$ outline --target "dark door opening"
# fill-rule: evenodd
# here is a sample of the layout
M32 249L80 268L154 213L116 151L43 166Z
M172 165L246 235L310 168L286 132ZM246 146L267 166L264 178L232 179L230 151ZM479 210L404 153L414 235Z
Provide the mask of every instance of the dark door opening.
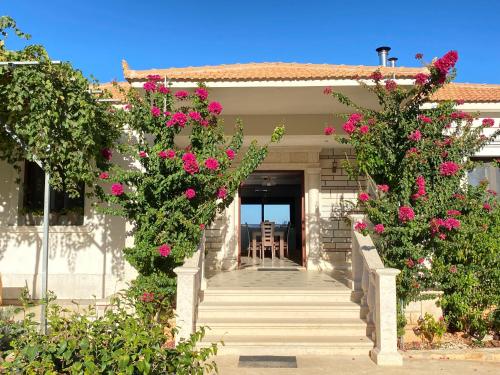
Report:
M281 260L280 265L303 265L303 171L276 171L262 172L252 173L242 185L239 192L240 200L240 240L239 249L241 262L242 256L245 262L251 261L255 264L262 260L262 256L266 260L271 257L271 250L262 252L261 243L261 223L269 222L274 224L275 252L275 259ZM255 259L253 250L256 246L257 250ZM285 255L283 259L279 259L281 254Z

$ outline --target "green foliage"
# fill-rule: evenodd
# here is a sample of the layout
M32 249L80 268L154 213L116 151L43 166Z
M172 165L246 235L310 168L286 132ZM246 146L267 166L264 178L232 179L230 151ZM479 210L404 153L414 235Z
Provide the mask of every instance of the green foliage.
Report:
M222 108L218 102L209 102L207 89L201 86L194 92L180 91L176 93L160 82L160 77L152 76L145 85L145 95L141 96L133 89L124 94L130 103L116 113L121 121L128 125L128 137L114 152L119 153L127 162L126 167L113 162L106 170L109 185L97 188L98 194L108 205L100 207L104 212L123 216L134 224L134 245L124 250L127 261L140 273L131 287L137 296L147 293L153 293L155 302L160 302L165 306L174 302L176 279L173 269L179 265L196 250L204 229L212 223L217 212L221 211L229 205L241 183L254 171L267 155L267 146L261 147L254 140L243 153L243 126L239 120L235 126L232 138L226 139L223 122L218 117ZM278 127L273 133L272 142L280 141L285 128ZM125 192L112 194L113 186ZM161 249L167 251L163 255Z
M0 159L5 160L19 169L19 162L25 159L33 161L38 159L47 171L51 173L51 184L57 190L65 189L71 196L77 196L79 183L84 182L90 185L95 180L98 166L102 165L104 161L101 150L112 145L120 134L119 123L115 121L110 103L98 102L99 97L90 92L90 83L79 70L75 70L69 63L53 64L44 48L38 45L30 45L18 51L7 50L5 43L9 29L13 29L20 38L29 38L27 34L22 33L10 17L0 17L0 32L2 36L0 43L0 61L35 61L37 65L0 66Z
M470 309L479 315L487 306L498 305L498 226L495 230L491 224L499 208L497 202L484 188L476 189L465 184L466 173L477 165L470 159L487 144L500 135L500 131L491 132L489 136L483 135L486 124L474 124L474 116L457 110L455 102L443 102L430 106L430 96L455 76L453 67L457 57L456 53L451 52L427 66L428 74L423 73L415 77L417 82L412 86L400 87L389 78L384 81L380 71L373 74L373 85L361 84L378 99L379 107L374 109L361 108L342 94L333 92L331 96L358 112L349 117L344 127L349 136L337 136L338 141L352 146L356 153L356 165L346 168L352 179L365 175L369 182L364 198L359 204L375 227L361 231L373 234L376 246L386 266L402 270L397 279L397 291L403 305L421 298L421 291L441 289L445 291L443 302L447 314L457 313L452 320L472 320L464 315ZM452 265L459 266L460 280L442 271ZM475 288L491 282L497 287L485 287L484 294L474 295ZM490 226L488 230L480 230L483 224ZM471 325L462 325L466 329L472 329ZM485 209L484 204L492 209Z
M436 320L430 313L425 313L425 316L418 319L417 325L414 329L415 334L420 337L422 341L427 343L428 345L432 345L436 338L439 342L446 331L446 324L443 318Z
M23 328L23 335L16 335L5 355L12 358L12 362L1 363L10 373L40 374L175 374L203 374L210 371L217 371L217 366L209 358L217 353L217 347L215 343L206 348L197 349L196 344L204 335L203 329L195 333L187 340L180 343L175 347L171 337L166 336L164 325L155 320L153 304L147 309L136 310L134 301L125 296L119 296L113 300L102 316L97 316L93 307L76 311L65 309L50 301L48 305L48 333L44 335L39 333L38 326L33 320L33 314L26 314L26 318L17 324Z

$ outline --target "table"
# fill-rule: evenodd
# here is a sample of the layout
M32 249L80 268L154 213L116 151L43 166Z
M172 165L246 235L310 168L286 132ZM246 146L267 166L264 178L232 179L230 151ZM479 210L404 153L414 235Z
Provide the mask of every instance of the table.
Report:
M278 230L274 232L274 236L279 236L279 248L280 254L279 258L282 259L284 258L284 245L285 231L281 230ZM257 241L257 236L262 234L261 233L260 231L252 231L252 253L253 259L256 259Z

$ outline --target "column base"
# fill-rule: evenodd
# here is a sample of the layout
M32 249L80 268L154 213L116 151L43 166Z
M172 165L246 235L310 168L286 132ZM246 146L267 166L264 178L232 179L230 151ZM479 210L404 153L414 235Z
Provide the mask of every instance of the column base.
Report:
M381 351L377 348L375 348L370 351L370 357L377 365L384 366L403 366L403 359L399 352L387 352Z

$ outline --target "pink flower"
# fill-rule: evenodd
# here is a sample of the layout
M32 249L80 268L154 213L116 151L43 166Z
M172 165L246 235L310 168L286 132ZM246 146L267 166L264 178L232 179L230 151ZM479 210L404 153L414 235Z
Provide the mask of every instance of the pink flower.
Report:
M465 112L461 111L456 111L451 114L450 117L455 120L460 119L460 120L464 119L469 120L472 118L471 115Z
M380 71L377 71L373 72L370 76L370 78L376 82L377 82L383 79L383 76L381 72Z
M335 130L332 126L326 126L324 129L324 134L328 136L333 134Z
M111 191L112 195L117 196L119 196L123 194L124 193L124 189L122 184L118 183L114 183L111 188Z
M429 77L429 75L424 73L419 73L414 76L415 81L415 84L418 85L423 85L428 81Z
M497 192L491 189L488 189L487 191L490 195L495 196L497 196Z
M195 91L195 95L201 100L206 100L208 97L208 91L204 88L197 88Z
M144 158L148 157L148 155L144 150L143 152L142 150L138 152L138 154L140 158Z
M451 265L449 269L450 273L454 273L453 274L457 272L457 268L456 265Z
M166 117L169 117L171 114L171 112L167 111L166 111L162 114Z
M483 209L487 211L491 211L492 208L490 204L486 202L483 205Z
M124 108L125 111L130 111L132 109L132 105L129 103L125 105Z
M324 87L323 94L328 95L330 95L333 91L331 87L326 87L325 89Z
M359 132L362 134L367 134L369 132L369 128L368 125L363 125L359 128Z
M103 148L101 151L101 155L102 155L104 159L109 160L107 161L111 160L112 156L112 151L108 148Z
M142 302L148 303L153 301L154 299L154 294L152 293L144 292L140 298Z
M351 134L356 130L355 124L350 121L347 121L347 122L343 124L343 128L346 133Z
M414 131L408 135L408 138L409 140L417 142L421 140L422 136L421 132L418 130L416 130Z
M396 89L397 87L397 83L393 80L389 80L391 79L387 80L386 79L385 84L386 90L390 92Z
M421 257L417 260L418 264L423 264L425 260L423 257Z
M204 127L208 127L209 126L209 122L206 120L204 119L200 121L200 125Z
M204 225L203 223L199 225L199 228L202 230L206 229L205 228L205 223Z
M195 155L191 153L185 153L182 158L183 164L183 169L188 173L192 175L198 172L199 168Z
M424 115L420 115L419 114L418 119L421 121L425 123L432 123L432 119Z
M157 117L161 115L161 111L160 108L159 108L155 106L154 105L151 109L151 113L153 117Z
M157 154L160 158L165 159L167 158L167 152L163 150L159 151Z
M171 119L166 123L167 127L171 127L175 125L178 125L183 128L188 120L187 115L181 112L177 112L175 113L174 113Z
M184 100L184 99L188 98L189 94L187 91L182 91L184 90L180 91L179 91L175 93L175 97L180 100Z
M377 189L382 192L387 193L389 190L389 186L385 184L380 184L382 185L377 185Z
M463 194L455 193L454 195L453 193L453 198L460 200L465 200L466 198Z
M484 118L482 121L482 125L485 127L493 127L494 125L494 120L491 118Z
M227 149L225 152L227 157L231 160L233 160L235 157L235 151L231 149Z
M407 206L402 206L399 208L398 215L400 221L405 223L409 221L411 221L415 218L415 214L413 209L411 207Z
M201 114L199 112L193 111L188 114L188 116L193 120L199 122L202 120Z
M161 94L168 94L170 91L171 90L163 85L159 85L158 90Z
M363 117L363 115L358 113L354 113L349 116L348 121L353 122L351 123L356 124L361 121L362 121Z
M147 81L149 82L144 83L143 87L146 92L154 92L156 89L156 83L151 81Z
M455 104L460 105L462 105L466 102L462 99L457 99L456 101L455 99Z
M164 245L160 245L157 250L160 255L160 256L165 257L169 256L169 255L171 252L171 247L167 244L162 244Z
M449 51L442 57L434 62L434 67L442 74L440 75L444 75L448 74L449 70L454 67L458 59L458 53L455 51Z
M443 176L452 176L456 174L459 170L460 169L459 165L453 162L449 161L447 162L443 162L440 166L440 174Z
M102 172L99 174L99 178L104 180L109 178L109 173L107 172Z
M425 180L423 176L419 175L416 180L416 184L418 188L418 195L421 196L426 195L426 191L425 186L426 185Z
M381 234L384 233L385 229L384 225L382 224L377 224L374 226L374 230L377 234Z
M367 225L366 223L362 221L358 221L354 226L354 229L359 232L363 232L362 231L367 229Z
M214 101L209 104L208 107L209 112L215 115L219 115L221 113L223 108L219 102Z
M370 198L369 194L365 193L366 192L361 192L358 197L360 201L365 202L369 201L370 199Z
M204 164L206 168L212 171L217 170L219 167L219 163L217 159L213 158L210 157L209 159L208 157Z
M442 240L445 240L447 238L446 234L442 233L439 233L438 237Z
M449 210L445 213L449 216L460 216L461 214L461 212L457 210Z
M190 188L188 188L185 192L185 194L184 192L186 198L189 199L193 199L196 195L196 193L194 189Z
M460 228L461 223L460 222L460 221L454 218L448 218L444 220L443 225L447 230L457 229Z
M410 258L408 258L405 263L406 263L407 267L409 268L413 268L415 264L413 260Z
M227 189L225 187L221 187L220 189L219 187L217 194L217 198L222 199L224 199L227 195Z
M418 53L415 55L415 59L419 60L423 58L423 54L422 53Z
M196 158L194 154L188 152L183 155L182 160L184 162L191 162L196 161Z

